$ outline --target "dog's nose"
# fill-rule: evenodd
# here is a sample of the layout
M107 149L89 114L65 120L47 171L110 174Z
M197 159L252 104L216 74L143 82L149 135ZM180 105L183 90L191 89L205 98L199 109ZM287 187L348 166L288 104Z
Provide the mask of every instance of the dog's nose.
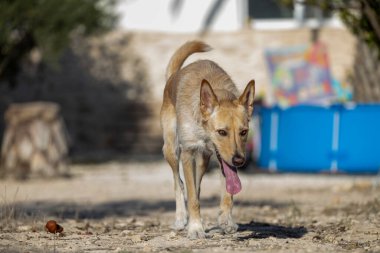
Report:
M238 167L243 165L245 162L245 158L239 155L234 155L232 159L232 161L233 165Z

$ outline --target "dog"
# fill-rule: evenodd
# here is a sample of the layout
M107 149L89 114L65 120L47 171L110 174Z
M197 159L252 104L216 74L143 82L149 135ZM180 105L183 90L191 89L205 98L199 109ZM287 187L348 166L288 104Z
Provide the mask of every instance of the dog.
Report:
M199 199L201 180L208 166L211 155L215 154L219 161L222 175L222 194L218 219L219 227L226 233L235 233L238 227L232 220L233 195L241 191L242 186L237 173L237 168L243 166L245 162L245 147L249 129L248 125L253 111L255 88L254 80L250 81L240 96L234 83L226 72L214 62L209 60L200 60L181 68L185 60L192 54L211 50L211 46L199 41L190 41L180 47L171 58L166 70L166 84L163 95L163 102L160 114L160 118L164 141L163 154L173 171L176 206L174 229L181 230L188 226L188 235L189 239L205 238L206 236L201 220ZM179 162L182 163L187 195L187 210L184 195L185 189L179 173Z

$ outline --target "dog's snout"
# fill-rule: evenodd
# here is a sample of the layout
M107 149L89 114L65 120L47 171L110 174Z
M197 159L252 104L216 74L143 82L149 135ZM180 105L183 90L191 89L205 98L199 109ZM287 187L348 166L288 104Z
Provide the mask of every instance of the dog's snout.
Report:
M245 158L240 155L234 155L232 159L232 161L233 165L238 167L243 165L245 162Z

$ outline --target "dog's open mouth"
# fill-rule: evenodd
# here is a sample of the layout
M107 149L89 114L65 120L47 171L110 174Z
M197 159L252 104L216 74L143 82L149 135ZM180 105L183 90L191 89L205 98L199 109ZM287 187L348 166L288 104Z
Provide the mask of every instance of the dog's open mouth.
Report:
M242 188L240 180L238 176L236 167L231 166L222 159L217 149L215 149L216 155L221 165L222 172L225 177L226 181L226 191L232 195L234 195L240 192Z

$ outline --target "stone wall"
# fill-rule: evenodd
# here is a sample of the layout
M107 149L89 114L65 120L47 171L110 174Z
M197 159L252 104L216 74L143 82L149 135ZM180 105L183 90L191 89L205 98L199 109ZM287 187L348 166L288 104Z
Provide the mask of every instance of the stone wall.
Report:
M72 141L71 155L75 158L97 160L110 157L144 157L148 155L161 158L162 136L158 118L165 83L164 76L167 63L175 50L186 41L193 39L204 40L215 49L210 52L191 56L185 64L200 58L206 58L214 60L228 72L241 90L252 77L256 80L257 94L266 94L265 101L271 103L269 78L263 55L265 48L309 43L311 36L309 28L288 31L258 31L246 30L234 33L205 34L202 38L197 35L145 33L125 33L116 31L101 37L84 40L80 38L75 39L60 61L61 67L52 69L46 67L41 71L29 66L19 78L19 84L13 91L4 85L0 85L0 115L12 102L53 101L59 104ZM355 40L345 29L322 29L319 39L328 45L331 68L334 76L340 81L344 81L353 61L355 49ZM2 118L0 124L0 139L4 128L4 123Z
M159 122L152 122L153 116L157 114L157 107L152 101L145 64L131 46L130 35L109 34L103 37L90 40L77 39L73 41L72 47L65 52L60 61L60 67L37 70L27 66L25 71L19 78L16 89L10 89L4 85L0 85L0 110L1 116L10 104L15 102L46 101L54 101L61 106L62 114L72 141L71 152L72 157L87 160L101 160L109 157L134 155L143 152L150 154L159 154L161 149L161 138L157 132L159 128ZM2 134L4 127L4 122L1 118L0 130Z
M138 46L137 51L146 62L149 76L151 80L154 80L152 91L152 96L156 99L160 100L162 91L165 83L164 76L166 65L174 51L181 45L188 40L199 39L205 41L214 48L211 52L192 55L186 63L201 59L210 59L215 61L229 73L240 89L243 89L250 79L254 78L256 82L257 93L265 93L265 100L271 104L270 89L270 81L266 63L264 57L264 50L267 48L273 48L307 44L311 42L312 30L305 28L301 29L272 31L250 30L245 30L234 33L221 33L207 34L201 38L196 35L177 35L137 33L133 35L133 44ZM318 39L327 45L331 70L334 77L340 81L347 81L348 73L351 71L355 54L355 45L356 41L349 31L342 29L322 28Z

